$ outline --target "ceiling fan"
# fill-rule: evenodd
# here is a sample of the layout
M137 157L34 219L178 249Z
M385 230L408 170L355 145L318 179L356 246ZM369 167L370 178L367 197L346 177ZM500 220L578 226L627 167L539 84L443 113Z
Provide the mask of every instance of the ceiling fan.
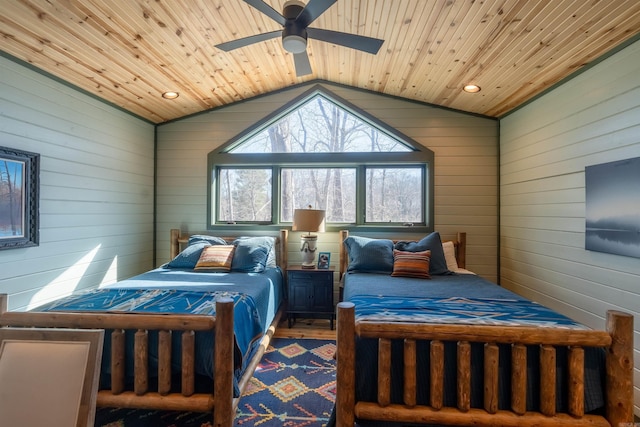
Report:
M310 28L309 25L313 22L338 0L310 0L306 5L298 0L288 0L284 5L282 15L262 0L243 0L248 4L283 26L283 29L251 36L219 44L215 47L227 52L242 47L281 36L284 49L293 54L296 73L298 77L306 75L312 72L306 49L308 37L314 39L343 46L373 54L377 53L384 41L382 40L359 35L315 28Z

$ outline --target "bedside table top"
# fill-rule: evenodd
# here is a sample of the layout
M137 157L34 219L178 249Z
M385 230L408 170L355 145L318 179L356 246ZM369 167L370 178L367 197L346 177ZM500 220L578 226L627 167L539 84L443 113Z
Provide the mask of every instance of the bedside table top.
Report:
M333 272L335 268L332 266L326 269L310 268L304 268L303 269L301 265L288 265L286 269L288 271L294 271L315 272L325 272L329 271Z

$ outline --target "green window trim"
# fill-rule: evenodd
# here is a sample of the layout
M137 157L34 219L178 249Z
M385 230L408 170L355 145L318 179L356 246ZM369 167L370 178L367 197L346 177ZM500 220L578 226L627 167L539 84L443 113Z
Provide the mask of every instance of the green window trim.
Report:
M252 230L277 229L291 226L291 222L280 222L281 203L280 196L282 187L280 171L284 168L354 168L356 172L356 207L354 223L326 223L326 231L336 231L342 229L365 231L373 230L394 232L401 231L424 232L433 231L434 205L434 153L406 136L319 85L316 85L223 145L208 154L208 179L207 226L209 230L243 229ZM359 119L407 147L410 151L378 152L302 152L256 153L230 152L246 141L307 102L318 94ZM365 222L365 171L367 167L387 168L419 167L423 169L422 198L424 205L422 211L424 222L410 224ZM215 208L220 202L220 196L217 191L217 178L220 170L226 168L257 168L272 169L271 188L271 221L250 223L217 221L217 213Z

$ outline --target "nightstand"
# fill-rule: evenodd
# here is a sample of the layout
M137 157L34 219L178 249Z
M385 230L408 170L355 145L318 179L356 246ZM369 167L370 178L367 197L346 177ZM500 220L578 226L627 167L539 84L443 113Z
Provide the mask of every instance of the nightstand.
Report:
M324 269L304 269L300 266L288 266L287 271L288 297L288 309L287 316L290 329L298 314L301 317L328 317L330 320L330 327L333 331L333 325L335 317L335 311L333 303L333 284L334 268Z

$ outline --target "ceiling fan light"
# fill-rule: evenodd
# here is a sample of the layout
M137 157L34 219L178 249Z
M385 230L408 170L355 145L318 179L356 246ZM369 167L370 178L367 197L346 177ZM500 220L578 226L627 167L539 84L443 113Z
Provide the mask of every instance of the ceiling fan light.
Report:
M306 39L298 35L289 34L291 35L284 36L282 40L284 49L289 52L295 54L304 52L306 49Z

